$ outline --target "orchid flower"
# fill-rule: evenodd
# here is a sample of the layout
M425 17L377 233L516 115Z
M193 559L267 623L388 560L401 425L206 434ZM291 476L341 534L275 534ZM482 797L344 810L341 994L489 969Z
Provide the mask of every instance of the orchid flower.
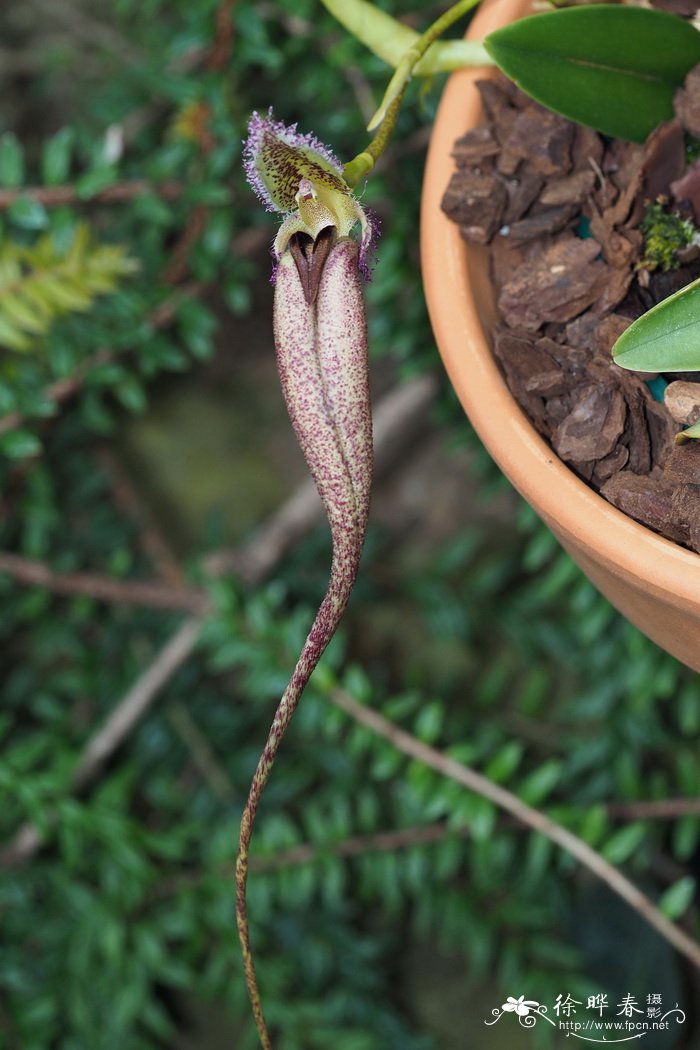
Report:
M367 341L361 274L366 271L373 226L343 179L343 168L329 150L316 139L274 120L271 112L266 116L252 115L244 154L247 178L267 208L285 215L275 240L274 337L282 389L292 423L327 513L333 545L329 586L278 707L253 779L241 822L236 872L236 910L247 984L262 1047L269 1050L271 1043L264 1019L251 952L246 903L249 846L257 807L283 736L313 670L337 628L357 574L368 516L373 456L367 357ZM359 242L351 236L359 226Z

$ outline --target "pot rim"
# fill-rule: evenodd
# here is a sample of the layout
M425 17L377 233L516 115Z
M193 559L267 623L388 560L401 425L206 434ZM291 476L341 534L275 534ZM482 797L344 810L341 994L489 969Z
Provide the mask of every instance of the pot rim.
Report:
M450 76L436 116L426 162L421 207L421 261L425 294L435 339L449 377L463 407L487 450L515 487L554 530L612 573L659 595L682 610L700 613L700 555L658 535L618 510L576 476L537 433L508 390L494 359L481 322L468 264L479 254L464 242L457 227L441 210L440 204L454 167L451 152L455 138L480 121L481 107L475 81L489 74L486 68L459 71ZM479 40L503 24L529 12L525 0L484 0L470 26L467 38Z

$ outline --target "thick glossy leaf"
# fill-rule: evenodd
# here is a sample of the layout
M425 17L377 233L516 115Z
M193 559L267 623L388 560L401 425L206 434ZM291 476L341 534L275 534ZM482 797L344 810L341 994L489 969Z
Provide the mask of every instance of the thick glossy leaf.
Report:
M613 346L613 357L617 364L627 369L655 372L700 371L700 278L667 298L636 320L619 338Z
M640 142L661 122L673 117L672 96L692 67L700 61L700 33L684 20L660 11L614 5L592 5L539 14L518 21L486 37L485 46L500 68L528 94L556 112L608 134Z

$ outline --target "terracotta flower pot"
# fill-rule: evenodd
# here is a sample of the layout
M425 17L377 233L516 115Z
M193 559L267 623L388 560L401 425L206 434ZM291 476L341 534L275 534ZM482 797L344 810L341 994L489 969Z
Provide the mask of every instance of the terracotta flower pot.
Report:
M422 201L421 246L424 285L434 334L449 377L466 412L488 451L515 487L532 506L595 585L617 609L649 637L692 669L700 672L700 556L661 537L615 509L579 479L542 440L511 395L491 354L491 335L494 311L485 251L465 244L457 227L441 211L440 204L455 164L450 156L455 138L481 121L480 101L474 82L488 74L483 69L452 74L440 104L428 155ZM470 27L470 38L479 39L508 22L532 12L528 0L485 0Z

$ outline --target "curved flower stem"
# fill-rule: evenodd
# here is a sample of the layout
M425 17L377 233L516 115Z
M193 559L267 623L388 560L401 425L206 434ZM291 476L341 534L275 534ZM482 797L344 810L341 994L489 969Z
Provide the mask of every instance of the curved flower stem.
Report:
M378 158L385 149L393 131L404 94L416 66L434 41L457 20L478 4L479 0L460 0L440 16L418 39L407 51L394 72L379 108L368 125L370 131L377 129L376 133L367 148L345 165L343 174L348 185L352 188L366 175L372 170Z
M259 801L270 774L284 734L293 716L305 687L322 654L336 631L351 592L360 560L359 544L354 539L344 544L342 549L336 544L332 562L330 583L289 683L276 711L266 744L255 772L241 822L238 854L236 864L236 916L249 995L262 1046L266 1050L271 1050L272 1045L264 1017L251 949L246 902L246 891L249 863L249 848Z

